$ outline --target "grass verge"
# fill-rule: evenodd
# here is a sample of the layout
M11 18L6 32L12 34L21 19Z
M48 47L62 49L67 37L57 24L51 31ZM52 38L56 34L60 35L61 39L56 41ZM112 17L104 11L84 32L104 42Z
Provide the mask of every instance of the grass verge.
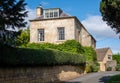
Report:
M108 82L109 83L120 83L120 74L114 76L112 76Z

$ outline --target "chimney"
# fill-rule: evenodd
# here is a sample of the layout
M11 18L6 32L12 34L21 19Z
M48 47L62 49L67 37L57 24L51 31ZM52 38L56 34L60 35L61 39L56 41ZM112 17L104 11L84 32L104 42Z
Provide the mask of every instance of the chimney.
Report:
M41 17L41 16L43 13L43 9L41 5L37 7L36 10L36 15L37 17Z

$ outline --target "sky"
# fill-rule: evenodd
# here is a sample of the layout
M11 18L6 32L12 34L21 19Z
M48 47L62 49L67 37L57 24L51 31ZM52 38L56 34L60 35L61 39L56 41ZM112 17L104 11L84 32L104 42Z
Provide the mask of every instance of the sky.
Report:
M91 33L96 40L97 42L96 44L96 48L103 48L110 47L114 54L119 53L120 53L120 40L118 35L107 25L105 21L102 20L102 17L99 9L100 1L102 0L25 0L25 1L27 4L26 8L29 12L28 14L28 18L26 20L34 19L36 16L36 7L40 5L38 4L42 4L43 9L50 8L60 8L66 13L72 16L76 16L85 27L88 31L89 32Z

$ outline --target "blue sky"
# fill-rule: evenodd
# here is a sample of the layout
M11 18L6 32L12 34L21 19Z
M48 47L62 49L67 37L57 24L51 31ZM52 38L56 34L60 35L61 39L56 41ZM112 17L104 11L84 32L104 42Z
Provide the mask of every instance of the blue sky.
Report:
M120 54L120 40L113 30L108 26L107 27L106 22L102 21L102 19L99 9L99 5L101 0L25 0L25 1L27 4L27 9L29 12L29 17L27 18L28 20L31 19L35 18L36 15L35 12L36 7L40 4L42 4L42 6L44 9L47 8L60 8L65 12L71 15L72 16L76 16L81 22L85 27L93 36L97 41L96 45L98 46L96 48L110 47L112 49L113 53L117 53L119 52Z

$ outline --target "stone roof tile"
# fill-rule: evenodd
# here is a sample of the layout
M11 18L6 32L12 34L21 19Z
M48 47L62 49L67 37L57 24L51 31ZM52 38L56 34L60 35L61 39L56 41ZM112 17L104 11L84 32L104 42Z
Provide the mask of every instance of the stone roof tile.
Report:
M96 49L97 59L99 61L103 61L104 57L105 57L107 52L110 48L99 48L101 49Z

